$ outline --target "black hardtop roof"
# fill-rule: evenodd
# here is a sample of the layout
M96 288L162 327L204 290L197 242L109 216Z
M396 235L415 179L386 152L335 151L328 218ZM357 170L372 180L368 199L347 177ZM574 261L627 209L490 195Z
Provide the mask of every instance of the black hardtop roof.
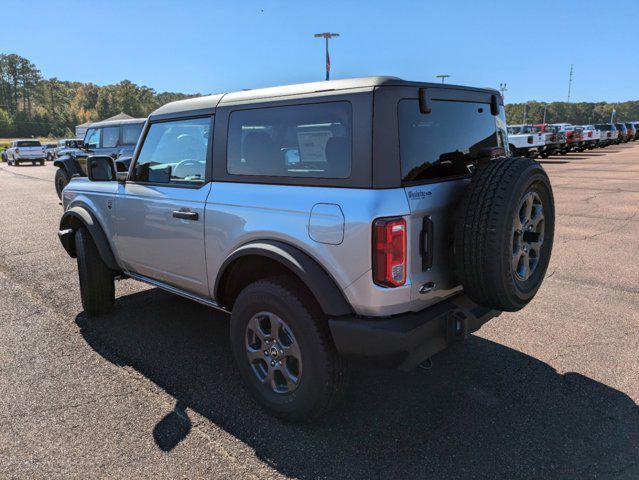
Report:
M141 124L145 122L147 118L133 118L129 119L109 120L95 122L90 124L87 128L91 128L111 126L116 126L130 124Z
M298 97L306 95L316 97L320 94L331 95L340 90L352 90L371 91L377 87L388 86L411 87L441 88L477 91L482 91L493 94L500 94L497 90L489 88L478 88L449 84L409 81L403 80L397 77L387 76L372 76L314 82L239 91L186 99L169 103L152 112L150 116L159 116L204 110L210 110L226 104L249 103L253 101L262 101L268 99L276 100L285 97L294 96Z

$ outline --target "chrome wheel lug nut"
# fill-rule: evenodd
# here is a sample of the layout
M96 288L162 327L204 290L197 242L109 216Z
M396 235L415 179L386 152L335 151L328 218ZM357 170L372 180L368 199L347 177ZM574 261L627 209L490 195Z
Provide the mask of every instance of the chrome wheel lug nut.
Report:
M275 366L275 362L273 360L271 363L272 368L273 367Z
M264 353L265 356L268 356L269 354L268 350L265 350Z

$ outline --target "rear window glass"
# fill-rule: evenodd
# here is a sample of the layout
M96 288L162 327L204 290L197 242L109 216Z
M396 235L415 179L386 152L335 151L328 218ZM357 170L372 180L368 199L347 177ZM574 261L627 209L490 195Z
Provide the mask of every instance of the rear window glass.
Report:
M498 147L506 148L507 138L504 110L501 106L499 116L493 116L490 111L490 105L481 103L442 101L433 101L431 114L420 113L418 100L406 99L400 101L398 107L401 172L404 183L470 174L475 160L480 157L484 149Z
M41 143L38 141L18 141L16 145L18 147L37 147L41 146Z
M138 140L142 130L143 124L134 124L130 125L122 125L122 145L135 145Z
M228 140L227 169L229 174L321 178L349 178L351 170L352 128L352 114L350 102L329 103L276 107L237 111L230 115Z

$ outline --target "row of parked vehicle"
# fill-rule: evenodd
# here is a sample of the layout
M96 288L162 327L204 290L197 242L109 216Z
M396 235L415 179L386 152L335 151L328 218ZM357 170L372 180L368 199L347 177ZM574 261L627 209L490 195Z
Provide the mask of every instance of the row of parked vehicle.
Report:
M54 161L60 156L66 155L70 151L80 149L83 144L83 140L79 139L62 139L55 143L42 143L38 140L30 139L22 139L20 140L15 140L4 150L0 154L1 160L15 166L21 163L27 163L44 165L44 161Z
M551 155L565 155L569 152L581 152L588 149L603 148L614 144L625 143L639 139L639 122L630 122L626 123L614 123L587 125L574 125L566 123L550 124L508 125L508 136L510 151L512 155L546 158Z

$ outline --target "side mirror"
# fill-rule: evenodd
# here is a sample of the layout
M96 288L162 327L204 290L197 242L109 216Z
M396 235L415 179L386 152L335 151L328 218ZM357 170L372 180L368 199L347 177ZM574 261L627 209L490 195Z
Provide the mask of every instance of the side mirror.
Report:
M89 156L87 159L87 170L88 178L92 181L111 181L116 179L116 172L112 157L107 156Z

